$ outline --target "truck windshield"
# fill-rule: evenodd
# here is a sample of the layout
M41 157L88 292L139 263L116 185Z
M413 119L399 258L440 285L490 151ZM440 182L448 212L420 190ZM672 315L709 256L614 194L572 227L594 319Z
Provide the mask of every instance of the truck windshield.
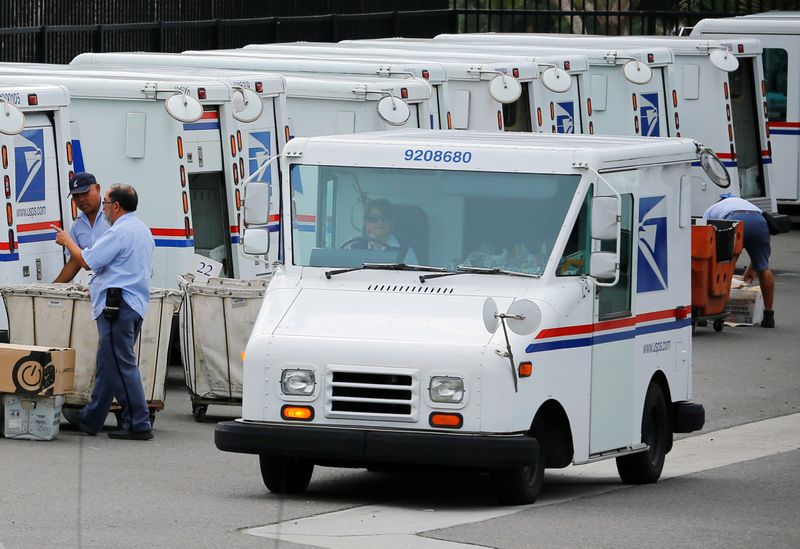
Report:
M455 272L462 265L539 275L543 272L580 181L580 175L531 174L466 171L324 166L295 164L291 167L293 259L294 265L318 267L353 267L368 263L401 263L442 268Z

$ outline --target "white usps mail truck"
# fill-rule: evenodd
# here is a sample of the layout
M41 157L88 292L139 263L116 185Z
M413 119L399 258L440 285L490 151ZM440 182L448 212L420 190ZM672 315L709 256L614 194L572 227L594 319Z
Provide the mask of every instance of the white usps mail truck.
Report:
M514 504L533 502L541 488L544 469L614 458L625 483L656 482L675 434L700 429L705 421L702 405L692 403L691 280L691 164L701 157L707 166L720 163L714 156L689 139L415 131L292 139L282 153L282 208L284 257L272 280L245 351L242 418L217 425L214 443L223 451L259 454L262 479L272 492L303 492L315 466L426 465L468 467L491 471L500 502ZM245 248L248 253L265 253L263 227L269 215L257 191L245 193Z
M166 66L249 72L268 71L287 75L310 76L330 74L371 76L406 80L412 77L424 79L434 89L427 102L428 121L420 120L419 127L434 129L446 128L447 118L447 106L445 100L447 93L447 82L444 68L436 63L382 63L356 60L342 61L303 59L288 59L284 56L272 57L256 53L245 54L243 50L188 51L182 54L139 52L105 53L86 53L78 55L72 60L71 65L121 65L157 67ZM319 131L303 134L304 136L319 135ZM287 90L287 97L293 97L292 90ZM343 112L340 104L335 112ZM342 127L342 131L329 133L345 133ZM320 95L320 100L327 99ZM324 88L318 94L324 93Z
M488 44L522 47L547 46L604 48L613 47L667 47L675 54L673 63L665 67L664 79L665 103L669 135L695 138L715 150L728 168L732 168L732 191L752 201L764 210L776 211L776 201L770 186L773 174L768 131L764 111L765 99L762 88L761 46L757 40L742 40L735 45L713 40L693 40L677 37L612 37L584 35L526 34L489 34L475 35L441 35L434 40L457 44L471 44L482 47ZM713 185L695 187L694 215L700 215L719 198ZM646 108L648 102L640 100L640 108Z
M151 229L156 243L152 283L156 287L177 288L177 275L195 270L195 252L223 263L222 276L244 278L268 274L270 268L262 258L254 259L239 253L241 210L241 182L285 144L289 132L286 120L283 79L274 73L247 88L240 82L226 82L218 78L157 74L150 75L108 70L81 71L62 65L1 64L0 81L27 84L60 83L70 92L74 163L73 170L93 172L104 187L120 180L136 187L140 198L138 214ZM256 178L266 184L279 180L278 167L272 166ZM276 244L279 219L275 214L270 227ZM77 211L73 206L70 217L75 218Z
M454 60L440 55L434 56L416 55L411 52L398 52L391 54L385 51L374 52L364 48L333 43L311 42L297 42L285 44L261 44L248 46L241 51L268 52L274 55L336 60L353 59L387 62L420 61L440 63L446 70L448 83L450 112L451 116L446 127L450 129L466 129L486 131L502 131L509 129L531 132L531 102L537 97L529 89L538 78L539 68L533 61L521 59L513 63L500 61L482 62L471 62L464 59ZM504 112L514 114L509 126L504 119Z
M519 50L508 49L504 52L485 51L481 48L424 39L391 38L383 39L345 40L338 43L350 47L368 46L371 50L408 52L421 57L436 58L445 54L448 59L477 62L496 61L500 60L509 61L520 58L536 63L539 68L539 78L529 84L533 97L531 101L531 121L526 124L517 117L516 108L518 102L504 105L505 131L536 131L542 133L583 133L580 106L582 92L579 78L588 70L588 60L584 54L554 54L528 57L521 55Z
M772 188L778 204L790 207L800 206L800 127L800 69L800 12L770 12L743 17L706 19L697 23L691 33L691 37L720 40L738 49L740 43L746 43L748 38L760 40L763 48L763 86L765 90L770 149L772 162Z
M50 282L60 271L65 261L61 248L54 244L55 234L50 225L65 227L70 223L70 201L67 195L67 184L74 160L70 129L69 94L63 86L30 84L11 85L0 79L0 152L2 156L3 200L4 213L0 222L0 280L2 284ZM4 304L0 299L0 341L8 341L8 322Z

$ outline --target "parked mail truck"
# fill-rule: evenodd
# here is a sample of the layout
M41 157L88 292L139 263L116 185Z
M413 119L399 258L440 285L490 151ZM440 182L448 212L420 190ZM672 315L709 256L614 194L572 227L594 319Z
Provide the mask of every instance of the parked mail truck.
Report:
M545 468L615 458L623 482L656 482L675 434L700 429L705 421L702 405L692 403L691 283L691 163L720 164L714 155L689 139L420 131L292 139L279 158L285 174L282 207L285 255L268 288L245 353L242 418L218 424L214 440L220 450L259 455L263 482L274 493L303 492L315 466L371 467L417 465L473 468L490 471L499 501L510 504L532 503L540 491ZM245 251L265 253L264 226L270 213L249 186L245 195ZM302 230L295 222L300 215L314 222ZM414 249L416 265L405 261Z

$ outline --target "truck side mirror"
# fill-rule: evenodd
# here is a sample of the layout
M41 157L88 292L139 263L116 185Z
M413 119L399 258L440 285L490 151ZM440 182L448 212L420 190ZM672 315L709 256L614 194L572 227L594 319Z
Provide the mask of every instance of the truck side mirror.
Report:
M243 251L246 255L260 256L268 254L269 250L269 231L265 228L245 228L242 235Z
M591 222L591 226L592 238L598 240L613 240L617 239L619 222L617 210L617 199L613 197L595 197L592 199Z
M614 279L617 271L617 260L616 253L612 252L595 252L591 254L590 267L590 276L597 279L602 280Z
M597 286L612 286L616 284L619 278L620 248L620 243L619 239L621 226L621 221L619 212L618 197L593 197L592 202L591 225L592 239L606 241L612 241L615 252L601 251L593 252L590 257L590 276L596 279ZM599 282L599 280L610 280L610 282Z
M250 182L245 186L244 193L244 223L245 227L263 227L267 225L269 219L270 203L270 185L262 182Z

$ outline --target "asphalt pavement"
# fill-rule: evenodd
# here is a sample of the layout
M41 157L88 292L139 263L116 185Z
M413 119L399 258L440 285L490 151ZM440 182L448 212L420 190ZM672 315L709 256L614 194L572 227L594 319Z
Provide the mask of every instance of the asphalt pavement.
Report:
M1 439L0 546L6 549L182 547L300 547L304 544L262 536L264 527L281 527L318 517L334 524L350 512L349 535L365 532L372 515L383 512L398 531L408 526L403 514L414 510L420 535L410 537L364 536L358 546L407 547L668 547L800 547L800 479L800 437L784 433L790 443L755 454L742 451L762 443L758 429L745 429L751 423L785 416L792 423L800 411L800 225L794 224L795 232L774 238L772 264L776 277L776 328L726 327L721 333L699 327L694 338L694 399L706 406L706 428L700 433L680 437L705 449L703 460L713 455L713 440L731 434L729 461L693 469L653 485L625 488L612 476L569 477L571 470L548 472L542 504L498 511L485 476L452 473L388 474L317 467L308 491L301 496L282 497L268 493L260 479L257 457L218 452L213 445L214 422L239 416L239 407L210 406L205 423L195 423L180 368L170 369L165 410L156 414L155 440L147 442L110 440L106 436L88 437L66 429L50 443ZM446 513L460 515L449 522L431 518ZM316 546L337 546L321 540Z

